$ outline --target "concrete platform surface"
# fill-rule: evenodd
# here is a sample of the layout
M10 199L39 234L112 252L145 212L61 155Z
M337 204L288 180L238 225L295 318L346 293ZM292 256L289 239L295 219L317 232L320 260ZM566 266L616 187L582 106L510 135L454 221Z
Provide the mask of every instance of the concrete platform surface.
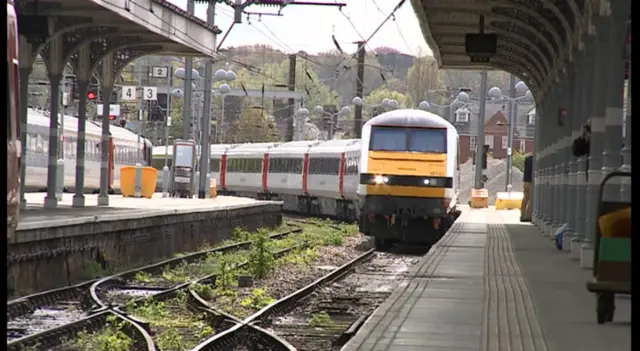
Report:
M99 222L142 218L176 214L183 214L224 210L230 210L249 207L262 206L269 204L281 204L277 201L260 201L249 198L226 196L219 196L213 199L206 199L162 198L162 193L156 193L151 199L141 198L126 198L121 195L109 195L109 206L97 206L97 195L85 195L85 201L86 207L80 208L71 207L73 194L63 194L62 201L58 201L58 208L52 209L43 208L46 193L26 193L27 207L21 211L17 231L51 227L75 225Z
M519 223L519 211L497 211L493 208L472 210L467 208L450 231L413 269L409 275L367 321L358 333L342 350L347 351L378 351L382 350L403 351L513 351L631 351L631 335L630 296L619 296L616 300L616 314L613 322L602 326L596 323L595 296L586 290L586 281L591 278L591 272L583 270L565 254L555 249L549 239L542 236L535 226Z

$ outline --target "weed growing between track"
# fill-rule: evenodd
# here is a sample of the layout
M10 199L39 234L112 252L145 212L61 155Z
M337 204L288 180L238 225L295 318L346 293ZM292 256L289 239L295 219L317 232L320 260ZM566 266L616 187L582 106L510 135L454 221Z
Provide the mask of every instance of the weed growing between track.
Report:
M160 350L167 351L179 351L191 349L203 340L215 334L215 331L211 324L207 315L203 313L194 312L187 304L187 294L183 291L178 291L176 297L165 301L148 300L143 303L136 306L131 302L126 308L128 313L136 319L149 323L155 344Z
M325 273L326 269L314 267L318 264L330 266L344 261L354 255L354 244L359 240L357 226L345 224L335 224L331 221L317 220L307 220L302 226L304 230L301 234L275 241L269 240L267 232L258 231L253 238L253 245L247 256L247 266L240 268L233 262L224 262L230 258L224 257L218 261L219 269L215 286L208 287L199 285L191 288L215 308L242 319L269 305L285 295L307 284ZM238 287L239 277L250 277L254 282L253 286ZM275 252L291 247L295 248L283 256L276 257Z
M56 350L91 351L130 351L135 341L124 332L126 322L114 316L110 316L106 318L108 323L105 328L97 332L90 333L85 331L78 333L74 340L63 345ZM34 351L39 349L34 346L33 351ZM32 351L28 349L24 351Z

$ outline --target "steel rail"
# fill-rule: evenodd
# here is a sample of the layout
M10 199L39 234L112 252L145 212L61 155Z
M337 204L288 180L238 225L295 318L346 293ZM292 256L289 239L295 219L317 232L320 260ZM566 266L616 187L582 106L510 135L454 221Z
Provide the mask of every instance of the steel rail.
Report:
M48 349L62 344L83 331L91 333L103 329L108 323L108 317L113 316L125 322L125 327L122 331L129 336L134 342L132 346L132 351L156 351L153 340L147 331L132 320L113 311L103 310L90 316L61 326L49 329L39 333L29 335L12 341L7 343L7 351L23 351L29 348Z
M121 288L124 286L126 281L134 277L138 272L144 272L152 274L156 274L164 268L170 268L182 263L194 263L205 259L209 254L217 252L224 252L247 249L251 246L252 241L245 241L194 253L183 256L166 260L153 264L123 272L100 279L92 284L89 291L91 299L99 308L112 308L113 306L109 303L102 301L99 292L104 291ZM301 227L268 236L271 239L279 239L295 233L300 233L304 230ZM167 289L161 291L169 291L187 284L183 283Z
M278 336L256 325L257 323L267 321L272 316L288 312L293 308L296 303L310 294L318 288L328 283L339 279L350 271L357 265L370 259L376 254L374 249L367 251L322 277L302 288L290 294L267 306L248 317L243 320L241 320L236 317L215 309L209 305L210 308L220 315L229 320L236 322L237 326L228 330L224 333L218 334L198 345L193 351L201 351L228 350L235 345L246 340L243 333L259 333L263 339L258 340L273 346L278 350L295 350L295 348ZM200 298L195 291L189 291L195 299L199 299L205 305L207 302ZM253 349L258 349L256 344Z
M50 335L66 335L68 330L74 331L78 323L93 325L93 316L97 314L96 320L100 322L100 317L105 310L111 309L113 313L119 314L121 318L125 318L126 313L109 304L95 302L100 301L96 289L101 286L100 282L108 282L112 279L123 279L120 277L131 277L141 271L157 271L167 266L173 266L185 261L196 262L210 253L246 249L251 246L252 241L244 241L228 245L188 254L184 256L165 260L157 263L134 269L103 278L95 279L71 286L59 288L33 294L12 300L7 302L7 320L11 320L31 314L41 308L55 306L63 301L80 301L81 310L88 314L86 317L43 331L23 336L8 343L8 345L21 345L34 344L33 340L39 340L47 338L55 341L56 337L52 339ZM145 299L151 298L162 301L175 296L178 291L188 288L192 282L188 282L164 289L159 289L158 293L138 299L137 303ZM278 239L293 234L301 233L303 229L298 225L290 224L293 229L270 235L270 239ZM123 281L115 281L112 286L116 286ZM209 275L209 279L215 279L215 275Z

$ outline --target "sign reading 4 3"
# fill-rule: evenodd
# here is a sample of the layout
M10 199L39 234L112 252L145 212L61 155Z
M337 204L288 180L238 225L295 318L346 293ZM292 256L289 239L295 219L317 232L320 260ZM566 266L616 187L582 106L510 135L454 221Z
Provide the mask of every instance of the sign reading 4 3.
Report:
M144 87L143 90L143 99L147 101L153 101L157 100L157 87Z
M121 96L121 100L124 101L135 101L136 99L136 87L134 86L124 86L122 87Z

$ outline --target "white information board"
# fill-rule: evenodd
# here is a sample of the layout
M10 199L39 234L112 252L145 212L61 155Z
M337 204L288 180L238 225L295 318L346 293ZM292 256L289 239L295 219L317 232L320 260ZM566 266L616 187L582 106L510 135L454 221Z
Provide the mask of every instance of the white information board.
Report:
M157 87L144 87L143 90L143 99L147 101L153 101L157 100Z
M120 105L116 104L110 104L109 107L109 115L121 116L120 115ZM96 104L97 109L97 114L98 116L102 116L103 114L103 104Z
M157 78L167 78L168 74L168 67L160 66L156 66L152 67L152 77Z
M136 87L134 86L124 86L122 87L121 96L121 101L135 101L136 99Z

